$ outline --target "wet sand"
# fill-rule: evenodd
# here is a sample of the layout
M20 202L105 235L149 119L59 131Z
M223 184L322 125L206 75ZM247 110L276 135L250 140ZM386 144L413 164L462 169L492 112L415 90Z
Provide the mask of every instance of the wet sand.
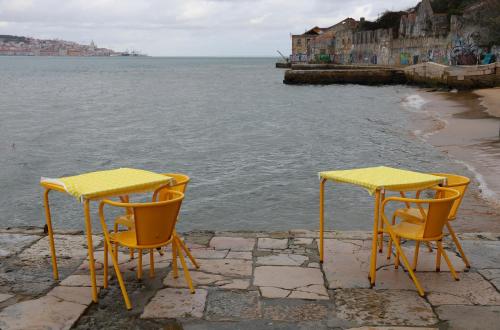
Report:
M491 89L472 92L440 92L421 90L419 94L426 102L422 106L414 125L417 135L440 150L448 156L464 166L464 174L473 179L455 224L456 229L460 231L489 231L500 232L500 138L499 134L500 124L500 89Z

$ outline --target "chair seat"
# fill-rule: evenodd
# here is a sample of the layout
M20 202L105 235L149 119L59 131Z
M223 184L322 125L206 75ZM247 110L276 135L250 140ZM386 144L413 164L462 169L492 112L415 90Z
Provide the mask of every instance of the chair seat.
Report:
M137 247L137 241L136 234L134 230L130 230L128 231L124 231L116 233L110 233L110 237L111 241L119 243L121 245L134 248Z
M408 221L404 221L392 227L392 228L396 235L403 238L415 240L421 240L423 237L424 230L424 226L422 224L407 222Z
M118 216L115 220L115 224L119 224L125 226L129 228L134 228L134 215L132 214L123 214L125 215Z
M398 217L408 222L416 224L423 223L424 221L420 209L416 208L403 208L395 210L394 214ZM424 213L427 215L428 211L425 209L423 209Z

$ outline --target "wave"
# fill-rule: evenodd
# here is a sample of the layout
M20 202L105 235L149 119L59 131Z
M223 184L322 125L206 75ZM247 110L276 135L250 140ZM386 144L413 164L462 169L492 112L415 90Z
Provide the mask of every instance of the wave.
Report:
M416 94L406 96L401 102L401 105L407 109L411 111L421 111L424 107L424 106L430 101L425 99L420 95Z

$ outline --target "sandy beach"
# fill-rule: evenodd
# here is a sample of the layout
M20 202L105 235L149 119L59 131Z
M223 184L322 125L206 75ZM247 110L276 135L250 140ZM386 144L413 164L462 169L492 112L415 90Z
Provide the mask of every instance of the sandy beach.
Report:
M479 90L472 92L445 92L430 90L422 90L415 96L418 110L413 124L415 135L436 147L443 152L444 156L450 158L463 165L463 175L467 175L473 179L461 209L461 216L457 221L457 229L463 231L489 231L500 232L500 138L499 134L500 124L500 88Z

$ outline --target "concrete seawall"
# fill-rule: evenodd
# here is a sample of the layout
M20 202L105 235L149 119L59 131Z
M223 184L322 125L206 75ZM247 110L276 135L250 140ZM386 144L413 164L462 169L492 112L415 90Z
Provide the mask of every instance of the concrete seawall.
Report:
M465 66L448 66L430 62L405 67L404 70L407 81L414 84L430 86L443 86L460 89L472 89L479 88L500 86L500 62L485 65Z
M401 84L407 82L403 70L396 69L374 68L364 69L360 68L352 69L331 69L325 70L309 69L303 70L296 70L294 69L285 71L284 82L286 84L355 84L370 85L393 84Z
M290 70L285 71L284 84L350 84L373 85L404 84L412 84L431 87L437 86L460 89L471 89L500 86L500 62L485 65L467 66L448 66L431 62L403 67L397 67L370 65L349 65L327 64L293 64Z

